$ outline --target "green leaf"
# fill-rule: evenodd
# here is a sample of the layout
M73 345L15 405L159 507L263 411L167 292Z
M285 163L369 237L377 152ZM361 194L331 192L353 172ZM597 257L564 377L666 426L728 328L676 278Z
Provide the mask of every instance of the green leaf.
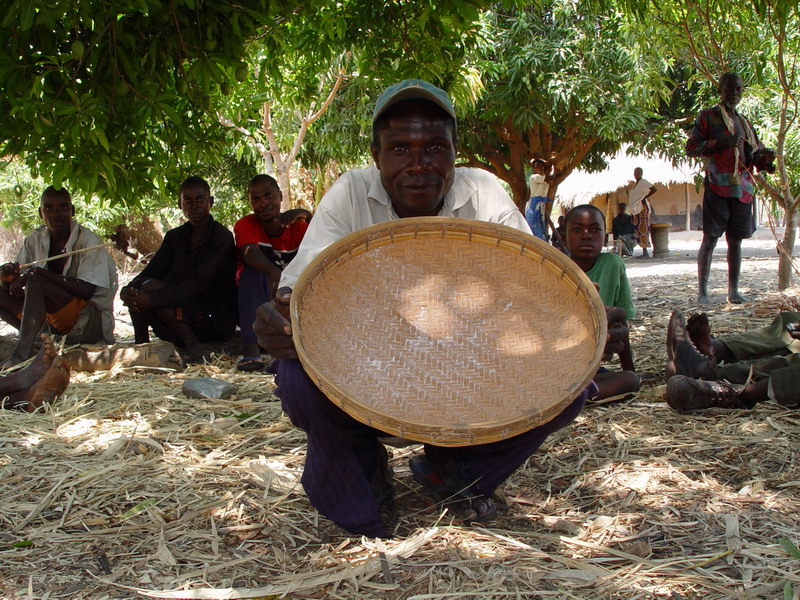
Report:
M127 519L143 511L149 507L157 503L155 498L149 498L135 505L130 509L121 514L119 519L123 520Z
M110 150L109 144L105 133L101 127L97 127L93 129L95 134L96 138L106 151L109 152Z
M787 538L782 537L778 539L778 542L783 548L791 557L796 559L800 559L800 549L796 546Z
M30 29L34 21L36 14L36 4L35 0L23 0L17 4L22 4L22 10L20 14L20 23L22 31Z
M11 546L13 548L24 548L31 547L35 544L30 540L24 539L26 540L22 540L12 543Z

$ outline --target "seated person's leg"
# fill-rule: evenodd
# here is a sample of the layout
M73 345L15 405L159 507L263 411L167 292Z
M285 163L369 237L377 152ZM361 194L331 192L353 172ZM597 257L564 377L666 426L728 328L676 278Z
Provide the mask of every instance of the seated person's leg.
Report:
M639 391L641 383L640 377L636 373L626 370L621 372L617 371L616 372L608 371L599 372L594 376L594 381L597 385L599 390L597 398L603 399Z
M45 276L33 273L28 277L25 287L25 294L20 321L19 338L17 345L11 356L6 360L5 365L10 366L26 360L31 356L34 344L48 314L57 314L75 300L74 296ZM79 312L80 311L68 311L72 317L65 316L58 324L58 332L65 335L73 328Z
M260 359L260 349L253 328L257 307L270 300L270 281L267 274L249 267L245 267L240 274L237 299L238 305L242 355L245 360Z
M130 311L135 331L136 343L149 343L149 334L148 327L152 327L155 334L161 339L172 343L184 349L191 361L202 355L202 349L192 326L192 309L180 307L159 307L144 311L136 312ZM166 288L167 284L162 281L154 279L148 279L139 283L139 289L149 291Z
M6 290L0 287L0 319L9 324L18 330L20 327L20 320L19 315L21 315L24 302L24 298L13 296Z
M729 351L729 356L714 356L719 360L755 360L768 358L774 356L784 356L791 353L789 349L795 342L786 327L800 321L800 314L795 312L781 312L768 326L732 335L726 336L715 341L724 346Z
M131 308L129 312L134 331L135 341L136 344L150 343L150 337L149 333L151 312L134 310ZM162 282L152 279L148 279L143 281L130 283L127 287L145 290L150 289L159 289L165 286ZM124 288L121 295L124 296Z
M381 504L376 500L377 482L383 477L385 454L377 440L378 431L355 420L333 404L312 382L297 359L278 359L276 363L276 394L281 400L283 409L295 425L307 432L308 442L302 484L313 506L338 525L353 533L386 538L387 532L381 514L393 506L392 494L383 495Z

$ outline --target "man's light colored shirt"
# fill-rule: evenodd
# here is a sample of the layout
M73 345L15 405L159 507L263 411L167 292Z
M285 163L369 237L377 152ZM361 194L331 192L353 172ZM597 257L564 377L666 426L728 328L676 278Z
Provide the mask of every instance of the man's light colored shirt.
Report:
M640 213L642 209L642 201L649 191L653 184L643 178L641 178L629 192L629 201L627 210L629 214L636 215Z
M100 311L104 341L108 344L114 344L114 326L113 303L118 284L117 269L112 259L104 247L68 257L62 274L67 277L82 280L95 286L95 291L90 300ZM22 248L15 261L21 264L33 262L48 258L51 238L46 226L40 226L24 239ZM73 218L69 238L63 252L72 251L103 244L103 242L95 233L80 225ZM41 263L41 268L47 268L46 263ZM81 326L81 316L76 326Z
M399 218L392 206L391 201L380 180L380 171L374 166L348 171L337 180L320 202L296 256L283 272L279 286L293 288L304 268L323 250L346 235L369 226ZM444 198L444 204L438 216L465 218L501 224L529 233L530 229L522 214L496 178L485 170L461 167L456 169L453 185Z

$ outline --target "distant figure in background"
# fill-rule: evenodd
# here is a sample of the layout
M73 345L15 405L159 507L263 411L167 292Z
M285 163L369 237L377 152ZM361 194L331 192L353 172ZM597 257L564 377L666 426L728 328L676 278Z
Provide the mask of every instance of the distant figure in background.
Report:
M543 241L548 241L548 230L555 230L550 217L550 212L552 208L552 200L548 198L549 188L549 183L554 177L554 169L548 162L540 158L531 159L532 174L530 178L530 191L531 197L525 212L525 217L534 235Z
M254 177L248 185L248 197L253 212L235 223L234 234L238 257L237 279L239 319L242 357L236 365L239 371L260 371L265 367L253 328L257 308L274 297L282 271L293 259L306 232L312 214L304 209L295 209L281 213L282 193L276 180L269 175L261 174Z
M743 81L737 73L726 72L719 78L720 103L699 113L686 144L686 155L690 157L704 157L706 161L703 208L703 236L698 255L698 304L710 304L707 287L713 252L719 238L724 232L727 240L728 287L727 302L738 304L748 300L738 292L741 263L741 240L751 238L756 229L752 206L754 183L751 171L753 167L770 172L774 171L773 161L775 154L760 143L750 122L735 109L742 97Z
M214 200L207 182L199 177L189 177L181 184L179 205L187 219L186 223L167 232L161 246L143 271L121 290L120 299L129 309L137 344L150 342L149 326L160 339L171 342L182 349L188 363L203 362L205 356L201 343L211 341L227 341L233 336L237 322L235 276L236 272L236 252L231 232L211 216L210 211Z
M634 185L629 192L629 202L628 211L632 218L632 223L637 243L642 249L642 253L639 258L649 258L650 256L648 249L650 246L650 231L652 208L647 199L657 191L657 188L648 181L643 178L643 169L638 167L634 171L634 177L635 181Z
M625 203L618 203L618 214L612 219L612 231L613 239L619 241L621 251L624 256L632 256L636 238L632 218L626 211L627 207Z

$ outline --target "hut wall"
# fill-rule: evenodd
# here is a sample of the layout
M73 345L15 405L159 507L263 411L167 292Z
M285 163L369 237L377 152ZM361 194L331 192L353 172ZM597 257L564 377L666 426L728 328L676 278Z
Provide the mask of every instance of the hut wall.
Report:
M670 184L655 184L658 191L649 198L654 211L653 222L668 222L672 224L672 230L677 231L684 230L686 223L686 195L688 191L690 219L690 229L699 230L702 223L702 204L703 192L702 188L698 191L693 184L675 182ZM628 203L628 187L626 186L611 192L597 195L592 199L591 203L601 209L606 216L607 228L610 232L610 221L617 212L617 205L621 202Z

